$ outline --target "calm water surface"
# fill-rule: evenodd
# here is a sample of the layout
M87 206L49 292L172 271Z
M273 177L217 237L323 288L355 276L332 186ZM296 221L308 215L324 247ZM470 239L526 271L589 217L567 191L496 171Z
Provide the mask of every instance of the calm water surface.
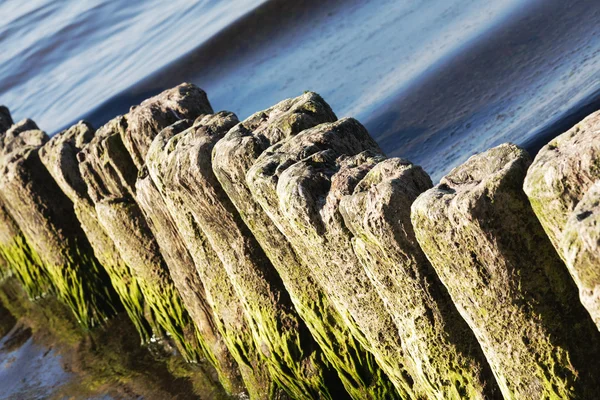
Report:
M53 349L40 346L34 342L30 331L22 325L18 324L0 340L0 398L17 400L28 399L42 399L47 398L57 389L71 379L72 375L63 370L60 356L55 353Z
M184 1L66 0L0 1L0 102L12 110L15 120L30 117L51 134L84 117L97 126L153 94L186 80L205 88L215 108L233 111L241 118L309 89L321 93L339 116L354 116L364 123L389 156L404 156L423 166L436 180L472 154L509 140L535 152L540 145L599 106L600 72L600 3L596 0L563 1L553 0L378 0L368 1L346 0L222 0ZM5 353L0 354L0 382L47 371L49 388L68 377L55 372L55 362L9 364ZM32 351L34 344L26 342L21 351Z
M186 80L204 87L216 109L228 109L242 118L309 89L321 93L339 116L354 116L363 122L389 155L406 157L420 164L436 179L473 153L508 140L536 150L541 135L552 135L564 128L560 122L576 120L588 104L595 108L599 90L600 3L596 1L518 0L372 0L298 0L207 0L195 2L180 0L139 2L95 0L79 1L5 1L0 4L0 15L5 16L0 26L0 102L9 106L17 118L30 117L51 134L84 117L99 125L147 97Z

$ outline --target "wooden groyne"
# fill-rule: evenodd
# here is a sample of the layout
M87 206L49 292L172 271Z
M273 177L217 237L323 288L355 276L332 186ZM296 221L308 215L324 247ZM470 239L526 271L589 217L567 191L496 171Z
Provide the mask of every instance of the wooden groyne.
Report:
M205 93L194 85L182 84L147 100L96 130L83 121L49 139L30 119L14 124L6 107L0 107L0 275L8 282L18 281L29 298L41 307L54 296L70 309L83 328L96 330L117 318L130 318L141 343L172 343L185 360L211 370L229 397L256 399L595 399L600 390L600 118L595 114L548 144L534 160L521 148L507 143L470 158L434 186L426 172L406 159L387 158L363 126L352 118L339 119L319 95L309 92L259 112L242 121L229 111L214 112ZM14 295L0 297L8 303Z

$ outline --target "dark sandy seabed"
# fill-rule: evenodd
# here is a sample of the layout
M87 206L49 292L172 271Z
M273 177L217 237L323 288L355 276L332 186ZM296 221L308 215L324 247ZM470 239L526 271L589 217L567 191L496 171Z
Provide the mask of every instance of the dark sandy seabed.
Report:
M98 126L147 97L187 80L205 89L215 109L232 110L241 118L310 89L321 94L339 116L353 116L363 122L389 156L403 156L423 166L436 180L474 153L508 141L521 145L534 153L547 141L600 107L600 3L596 1L521 0L486 1L482 0L330 1L239 0L190 2L182 0L137 2L99 0L82 2L41 0L26 2L11 0L0 3L0 103L9 106L16 120L29 117L52 134L83 118ZM124 321L113 321L101 332L72 334L68 327L72 322L56 304L51 316L34 306L21 308L16 322L5 308L0 308L0 399L85 398L188 398L199 388L217 399L220 395L205 381L185 378L196 371L174 364L165 354L163 363L150 363L158 355L138 345L131 327ZM132 372L130 387L111 385L111 374ZM108 347L107 354L98 355L99 348ZM62 332L63 338L57 343L56 334Z

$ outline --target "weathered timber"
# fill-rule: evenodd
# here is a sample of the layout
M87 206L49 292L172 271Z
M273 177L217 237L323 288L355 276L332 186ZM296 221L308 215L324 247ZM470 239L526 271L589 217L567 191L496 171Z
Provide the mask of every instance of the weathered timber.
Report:
M563 231L562 249L567 265L571 267L571 271L576 271L575 280L579 287L581 300L600 330L600 179L587 190L571 214Z
M162 196L145 167L138 176L136 184L136 199L145 216L150 229L155 237L174 283L188 312L195 323L199 334L199 341L204 348L204 351L219 374L220 380L228 393L238 396L244 393L245 389L237 364L231 355L220 333L214 320L212 308L207 300L204 285L197 271L193 260L182 238ZM167 129L183 129L189 127L189 123L181 123Z
M175 145L178 141L178 135L181 131L180 126L187 127L187 121L179 121L159 133L153 141L146 157L146 166L155 186L162 196L168 210L195 264L196 269L204 285L207 300L213 311L215 323L232 355L237 362L246 388L251 399L256 400L282 398L282 393L269 374L264 358L254 341L252 333L241 302L225 269L200 227L192 210L185 205L185 195L178 183L181 179L177 175L187 174L187 166L179 161L179 153L175 152ZM194 129L206 129L223 134L231 127L227 124L221 126L225 119L207 117L196 121Z
M48 141L47 135L38 129L32 120L25 120L14 125L2 135L2 146L0 178L0 187L4 206L19 227L23 235L16 251L35 261L28 268L42 264L61 300L69 306L80 323L87 328L102 323L121 307L120 303L107 274L95 258L87 238L77 222L72 203L62 192L42 163L39 156L39 148ZM28 249L33 250L27 254ZM36 271L31 274L38 275Z
M24 288L30 299L39 299L52 289L52 284L40 258L27 242L15 220L10 215L0 195L0 259L2 263L2 277L6 278L14 273ZM6 106L0 106L0 152L4 153L5 132L13 126L13 121L10 112Z
M368 150L380 153L380 149L360 123L352 119L344 119L337 122L322 124L281 141L264 151L247 173L247 181L253 196L287 238L333 303L354 335L374 356L377 362L394 384L403 398L417 398L413 379L408 372L406 359L397 330L381 299L376 292L351 248L351 238L343 222L337 206L342 193L330 192L331 184L330 179L337 170L336 158L344 154L351 155Z
M162 197L155 187L145 168L145 157L154 138L161 130L182 119L193 119L203 114L212 113L212 109L204 91L192 84L184 83L146 100L139 105L132 107L127 117L127 128L121 131L122 140L140 174L136 184L136 200L143 212L149 227L156 240L174 283L180 294L183 302L195 323L199 334L199 341L205 353L218 372L222 382L228 392L236 395L243 392L243 386L239 372L231 356L214 323L211 308L207 303L204 287L195 270L193 261L173 223Z
M562 398L569 399L593 399L600 388L599 334L578 300L576 287L534 214L522 188L530 159L525 151L513 145L505 144L473 157L443 178L438 186L424 193L413 203L411 217L417 239L461 313L479 340L505 398L514 399Z
M192 210L200 228L222 262L235 290L242 302L256 342L265 357L270 373L293 398L331 398L332 393L337 393L338 399L342 393L329 391L336 390L337 375L331 371L320 350L297 315L286 291L277 273L227 197L212 171L211 155L214 144L226 133L225 127L231 127L228 120L230 114L224 112L205 117L215 119L214 125L221 129L208 129L206 124L188 129L172 138L167 147L179 160L179 168L184 170L185 174L169 174L165 179L175 179L183 194L185 207Z
M130 268L139 285L145 300L152 312L148 319L153 320L171 337L184 357L189 361L194 361L203 356L198 340L195 326L184 307L160 252L159 248L135 199L135 185L137 170L122 142L121 133L128 126L125 117L119 116L97 130L95 137L77 154L81 176L88 189L88 194L93 202L100 223L118 250L121 257ZM156 333L160 334L160 329L155 328Z
M565 262L579 289L580 299L600 330L600 258L597 221L593 216L600 200L597 190L592 188L600 182L600 112L596 112L553 140L541 149L530 168L525 179L524 189L538 218L555 247Z
M213 152L213 170L226 193L278 272L298 312L329 361L338 371L348 393L355 399L378 399L393 398L397 395L388 379L378 367L371 354L355 339L323 289L310 272L308 267L254 198L246 182L246 174L257 158L271 145L321 123L335 121L336 117L321 97L310 92L293 99L285 100L270 108L255 114L233 128L215 146Z
M2 277L8 277L14 273L31 300L42 298L47 292L52 291L52 284L42 261L38 255L30 246L17 224L7 210L0 195L0 259L3 263Z
M138 106L133 106L128 114L128 126L122 133L123 142L138 169L142 169L145 162L146 154L154 138L161 130L178 121L184 119L192 120L204 114L212 114L213 110L204 91L192 84L184 83L171 89L165 90L158 95L145 100Z
M501 397L490 368L473 333L457 311L449 295L421 250L415 237L410 218L411 205L418 195L433 186L429 176L419 167L406 160L396 158L388 159L380 156L366 157L359 156L354 159L350 158L332 178L332 186L354 186L352 194L342 198L339 208L345 223L353 235L352 243L354 250L397 325L405 352L419 367L414 372L425 387L428 398L451 399L491 399Z
M143 343L148 343L152 335L152 330L150 324L144 317L144 299L137 281L120 255L113 242L103 228L98 219L94 204L88 194L87 186L81 176L77 159L77 153L94 138L95 131L88 123L81 121L68 129L57 134L41 147L39 154L41 160L50 174L63 192L73 203L75 214L93 249L97 259L106 270L116 291L120 298L126 311L141 337Z

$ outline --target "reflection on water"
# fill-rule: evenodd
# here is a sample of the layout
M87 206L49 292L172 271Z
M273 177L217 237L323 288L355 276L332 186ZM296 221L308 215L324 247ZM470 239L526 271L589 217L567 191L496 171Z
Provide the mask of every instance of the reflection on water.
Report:
M53 297L47 297L36 303L29 301L17 281L11 278L0 285L0 332L10 330L0 342L0 399L22 400L53 399L134 399L161 400L174 398L181 399L206 399L221 400L226 398L213 370L204 364L186 364L180 356L173 356L172 349L165 343L154 343L148 346L141 346L138 334L126 315L119 315L108 322L106 326L85 333L76 322L68 308ZM18 318L18 322L6 316L10 313Z
M0 342L0 386L2 390L0 398L5 399L40 399L49 397L56 389L68 381L71 376L63 370L60 358L51 348L47 349L34 343L31 334L31 330L18 323Z

